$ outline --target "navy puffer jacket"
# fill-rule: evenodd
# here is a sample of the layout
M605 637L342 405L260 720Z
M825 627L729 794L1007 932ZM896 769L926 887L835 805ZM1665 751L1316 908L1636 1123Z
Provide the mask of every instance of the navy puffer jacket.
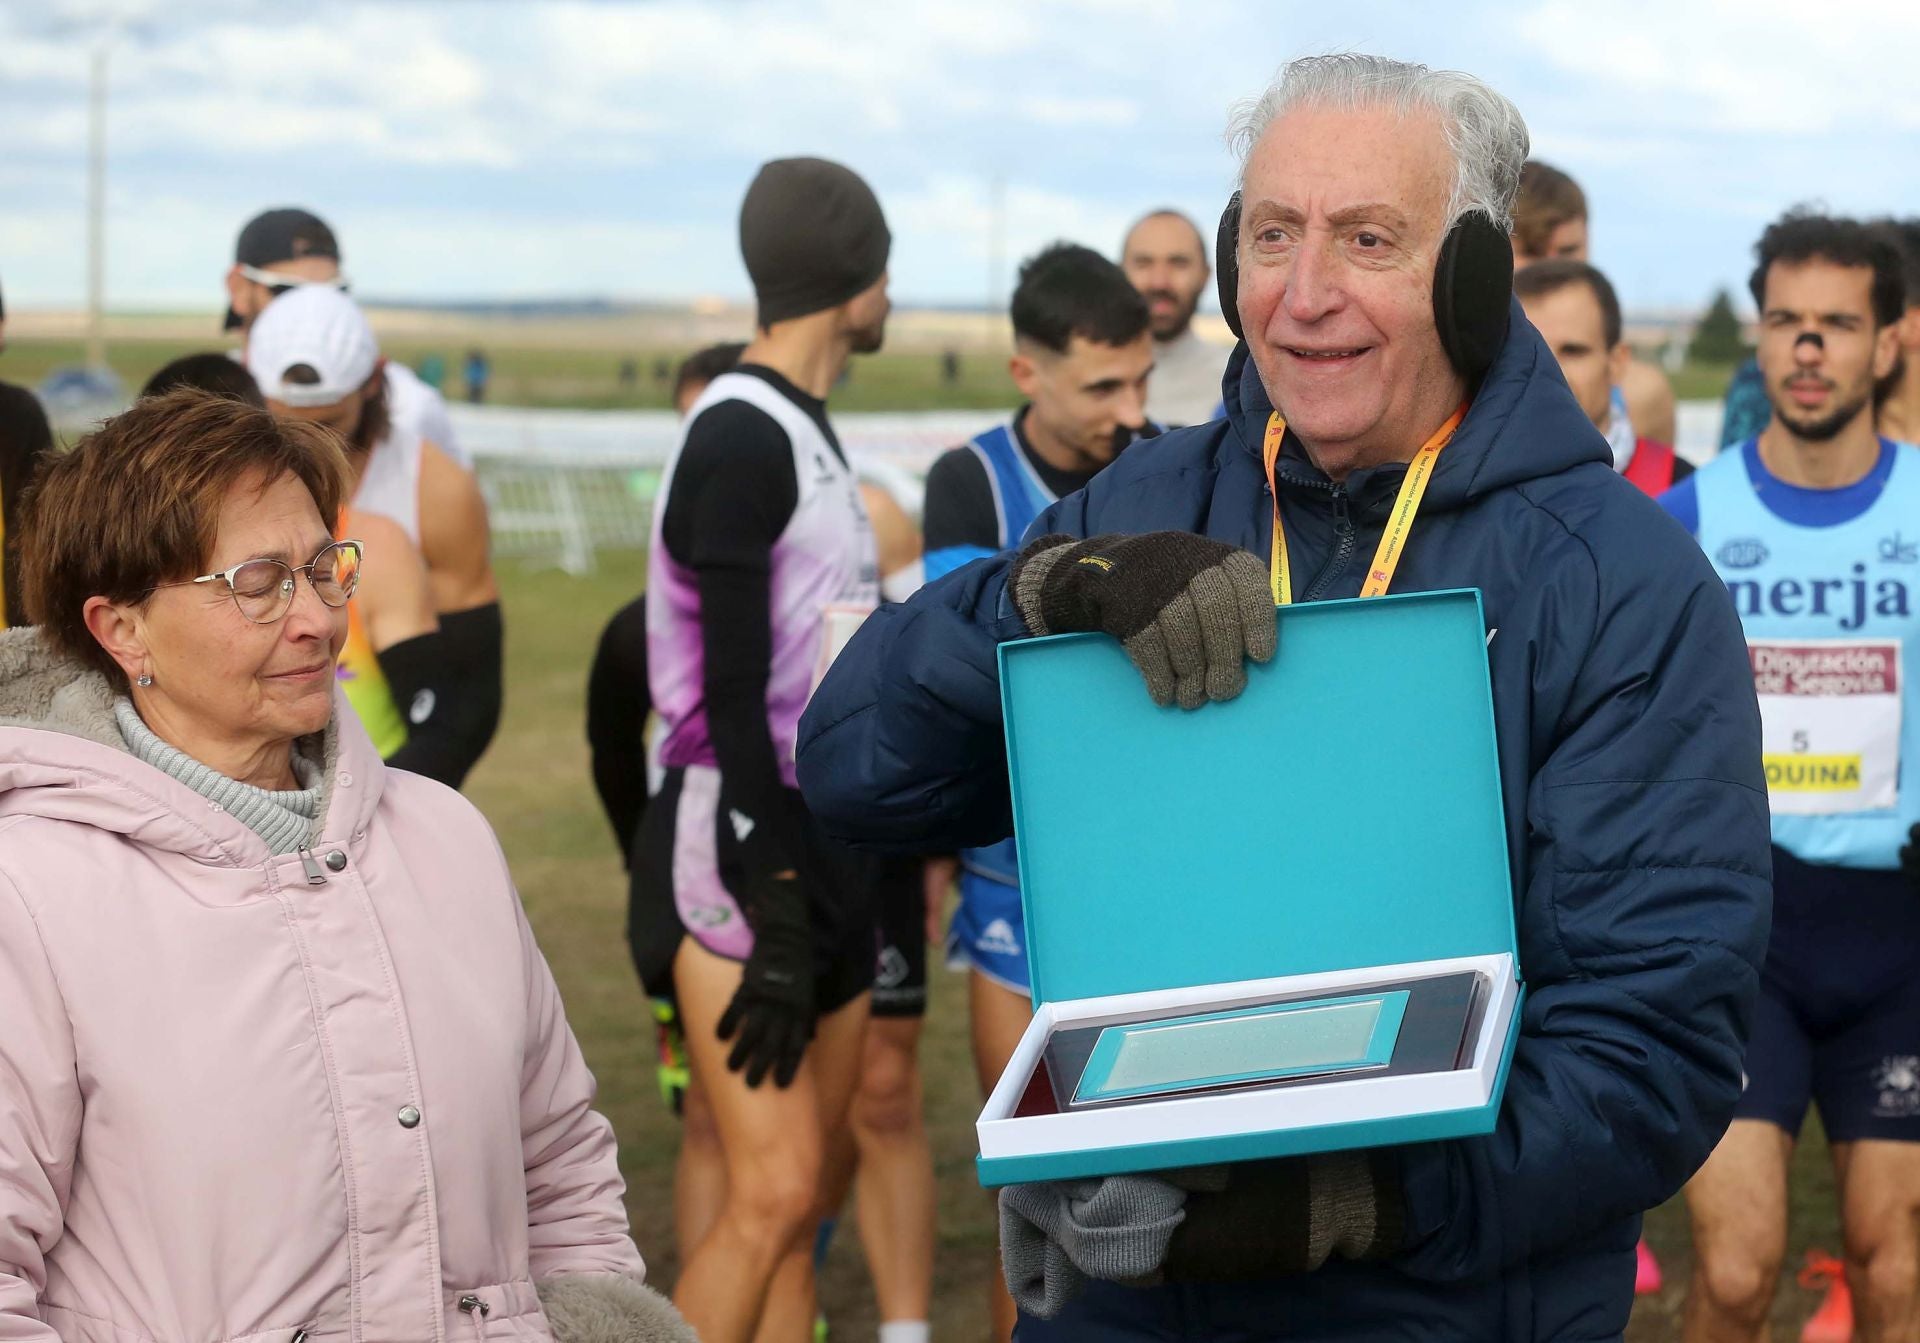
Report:
M1723 1134L1742 1084L1741 1059L1770 919L1769 835L1756 702L1740 627L1722 585L1686 532L1610 468L1607 446L1568 392L1552 356L1515 303L1509 337L1437 467L1393 587L1400 592L1477 586L1484 593L1521 962L1529 993L1500 1123L1492 1136L1401 1148L1407 1234L1403 1250L1385 1262L1337 1262L1314 1274L1237 1287L1169 1289L1204 1335L1320 1339L1598 1340L1620 1336L1630 1311L1638 1214L1675 1194ZM798 774L811 809L833 833L870 846L929 849L988 843L1011 830L994 648L1023 631L1005 593L1006 555L976 562L872 617L833 667L802 722ZM1242 346L1227 369L1227 419L1146 441L1035 522L1032 535L1193 530L1267 556L1272 518L1258 448L1271 405ZM1295 452L1280 461L1281 502L1299 595L1309 599L1355 597L1405 467L1358 470L1337 488ZM1329 842L1365 843L1363 820Z

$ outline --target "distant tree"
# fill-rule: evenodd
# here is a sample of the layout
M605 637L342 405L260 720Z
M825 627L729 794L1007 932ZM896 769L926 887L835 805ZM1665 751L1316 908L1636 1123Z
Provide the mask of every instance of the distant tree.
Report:
M1743 361L1750 352L1744 340L1740 321L1734 311L1730 292L1724 288L1717 291L1707 311L1696 328L1689 349L1689 357L1693 362L1716 364L1734 364Z

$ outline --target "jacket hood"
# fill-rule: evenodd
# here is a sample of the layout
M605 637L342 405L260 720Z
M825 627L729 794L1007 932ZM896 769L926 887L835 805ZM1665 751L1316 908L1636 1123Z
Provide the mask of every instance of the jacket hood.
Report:
M1422 506L1439 512L1460 507L1504 487L1555 474L1588 462L1612 463L1606 440L1574 400L1547 345L1525 317L1518 299L1511 300L1508 334L1473 399L1463 423L1439 457ZM1246 450L1258 458L1272 404L1243 340L1234 350L1222 379L1228 417ZM1297 457L1297 470L1318 476L1290 432L1285 455ZM1349 488L1358 489L1370 471L1354 471ZM1400 475L1398 464L1379 471Z
M113 715L115 692L103 675L53 650L35 627L0 630L0 818L24 815L73 822L124 835L131 841L222 866L257 866L272 857L262 837L188 787L131 754ZM334 714L326 730L306 743L311 756L322 762L322 832L342 835L363 830L382 791L384 767L365 732L336 689ZM333 785L343 776L358 775L367 785L341 795ZM349 797L355 815L333 815L335 796Z

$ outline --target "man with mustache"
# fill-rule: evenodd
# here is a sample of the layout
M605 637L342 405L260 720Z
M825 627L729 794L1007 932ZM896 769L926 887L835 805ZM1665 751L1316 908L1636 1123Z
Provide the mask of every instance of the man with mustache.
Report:
M1129 231L1122 249L1121 265L1127 277L1147 302L1153 342L1154 373L1147 393L1146 416L1167 426L1198 424L1215 418L1222 405L1221 379L1231 349L1203 340L1191 327L1199 299L1211 277L1206 247L1198 228L1183 213L1161 208L1141 218Z
M1711 1150L1732 1113L1768 919L1768 830L1751 675L1738 623L1707 560L1627 481L1512 296L1511 207L1530 139L1517 107L1472 75L1346 52L1297 60L1235 117L1241 189L1219 228L1223 308L1243 337L1224 378L1228 417L1134 445L1087 486L1036 518L1021 550L970 564L870 618L825 677L801 723L797 771L810 809L831 834L880 847L993 844L1012 830L997 658L1002 641L1079 630L1109 635L1168 714L1205 714L1247 685L1246 661L1289 658L1274 605L1476 586L1483 596L1525 1005L1496 1131L1483 1137L1233 1164L1217 1190L1143 1176L1009 1186L1002 1194L1002 1240L1021 1342L1294 1338L1319 1342L1618 1339L1629 1321L1639 1214L1674 1194ZM1294 742L1272 741L1272 789L1249 797L1194 779L1218 820L1272 842L1358 849L1398 820L1353 797L1347 824L1303 829L1291 803L1319 777ZM1172 890L1166 919L1208 919L1206 892ZM1126 956L1159 929L1116 926ZM1415 677L1420 656L1409 646L1396 661ZM1154 838L1199 847L1207 833Z
M1874 386L1894 371L1904 304L1903 258L1892 233L1860 222L1791 211L1762 234L1750 287L1761 315L1758 363L1773 413L1760 435L1728 449L1661 500L1695 534L1731 592L1746 632L1760 705L1773 842L1774 918L1734 1122L1687 1191L1697 1255L1683 1326L1689 1343L1762 1338L1786 1248L1789 1161L1810 1100L1818 1105L1834 1158L1851 1293L1862 1343L1915 1338L1920 1315L1920 894L1900 864L1920 812L1920 708L1906 688L1920 654L1920 452L1875 435Z

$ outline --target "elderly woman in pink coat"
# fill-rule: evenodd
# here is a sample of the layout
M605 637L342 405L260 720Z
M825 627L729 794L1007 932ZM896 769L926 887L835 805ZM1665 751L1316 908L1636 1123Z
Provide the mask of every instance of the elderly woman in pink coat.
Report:
M50 465L26 503L20 562L30 626L0 634L0 1339L109 1343L422 1343L426 1340L645 1340L691 1337L649 1289L624 1216L614 1139L489 825L457 792L384 766L334 685L362 555L355 541L335 538L345 465L328 433L191 391L141 402Z

